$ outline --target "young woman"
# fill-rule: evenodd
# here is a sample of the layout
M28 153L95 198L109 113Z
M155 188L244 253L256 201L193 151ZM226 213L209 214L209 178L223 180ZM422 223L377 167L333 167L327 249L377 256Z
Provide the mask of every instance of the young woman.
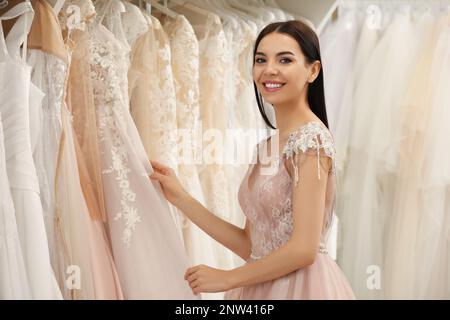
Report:
M239 201L247 219L244 230L225 221L206 209L183 189L173 170L159 163L151 161L155 171L150 177L159 181L167 200L179 208L185 215L213 238L247 261L246 265L230 270L221 270L202 265L195 266L186 270L185 277L194 293L228 291L224 298L233 299L354 299L354 294L341 270L327 253L325 245L331 225L335 200L335 151L332 137L329 131L324 97L323 76L318 38L313 30L300 21L290 21L270 24L261 31L255 43L253 73L256 96L261 114L267 125L275 129L266 115L262 99L273 105L277 124L277 133L257 145L257 160L255 164L251 164L239 190ZM277 170L267 170L265 153L270 153Z

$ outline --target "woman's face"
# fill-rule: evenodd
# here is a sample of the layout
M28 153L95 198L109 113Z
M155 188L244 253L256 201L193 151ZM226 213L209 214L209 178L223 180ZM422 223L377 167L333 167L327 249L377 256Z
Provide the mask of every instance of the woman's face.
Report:
M308 65L302 52L296 40L290 36L285 34L273 32L265 36L260 42L256 51L253 69L253 78L259 91L262 95L265 101L275 106L286 102L298 100L301 95L303 90L307 90L307 84L316 78L320 69L320 62L317 61L312 64Z

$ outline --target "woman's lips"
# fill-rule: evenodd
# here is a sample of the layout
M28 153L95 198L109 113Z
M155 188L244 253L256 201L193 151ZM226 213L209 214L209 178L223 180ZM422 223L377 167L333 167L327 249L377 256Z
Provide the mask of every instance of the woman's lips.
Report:
M264 88L266 92L276 92L282 89L282 87L286 84L284 83L271 81L267 81L262 83Z

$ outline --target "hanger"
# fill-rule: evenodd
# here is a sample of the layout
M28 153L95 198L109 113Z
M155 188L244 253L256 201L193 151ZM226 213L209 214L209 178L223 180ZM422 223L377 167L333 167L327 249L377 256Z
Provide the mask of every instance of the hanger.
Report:
M9 1L7 0L1 0L0 3L0 9L2 9L6 7L7 5L8 7Z
M27 1L12 1L8 2L8 6L4 8L4 9L0 16L0 21L10 20L15 19L21 16L26 13L34 12L33 8L30 1L26 0Z
M270 8L270 6L266 5L263 0L257 0L253 1L248 1L244 4L247 8L253 12L261 14L265 18L263 19L267 20L271 22L274 22L278 20L277 15L273 12L277 9L273 8Z
M246 21L251 20L251 19L248 14L237 9L231 6L229 2L228 1L220 0L211 0L211 1L219 10L222 9L227 10L230 14L235 15Z
M22 2L30 2L30 0L0 0L0 16L2 15L18 4Z
M195 4L193 5L199 7L201 6L203 11L204 11L209 14L214 14L218 16L222 21L222 22L226 21L230 21L235 29L238 25L238 21L236 20L236 16L235 14L231 14L227 9L222 7L220 8L215 4L211 1L201 0L189 0L189 2ZM206 10L204 9L206 6Z
M266 5L274 7L274 8L281 9L278 3L274 0L262 0Z
M56 15L58 15L62 8L65 2L65 0L47 0L47 2L49 2L53 8L53 12L54 11Z
M155 8L162 13L172 18L177 18L178 14L175 12L169 9L167 5L167 0L164 0L164 5L161 5L158 1L154 0L142 0L151 6L153 8Z
M250 6L241 2L242 1L236 0L228 0L227 2L233 7L237 9L254 18L259 18L259 14L254 11L256 8Z
M141 10L142 11L147 12L145 13L151 14L151 5L142 0L138 0L138 6ZM131 2L130 0L126 0L126 1L130 1Z
M6 25L9 27L8 31L8 35L15 23L21 16L25 21L26 25L24 31L25 33L20 35L21 54L19 49L18 55L21 56L22 62L26 62L27 54L27 36L30 30L33 18L34 18L34 11L30 1L15 1L13 5L7 6L7 10L0 15L0 23L9 22L13 22ZM5 32L5 27L3 27L3 36L7 40L7 35ZM16 29L12 31L17 31Z
M31 8L33 11L30 0L0 0L0 16L2 16L13 8L22 3L28 3ZM4 36L6 37L14 24L17 21L18 17L17 17L6 20L4 20L0 21L1 24L2 22Z

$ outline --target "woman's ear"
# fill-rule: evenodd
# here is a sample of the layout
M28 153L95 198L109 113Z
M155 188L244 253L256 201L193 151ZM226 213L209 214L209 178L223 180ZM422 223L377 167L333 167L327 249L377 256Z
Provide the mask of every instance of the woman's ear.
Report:
M311 73L309 77L308 76L308 81L309 83L313 83L317 77L320 72L321 66L321 64L319 60L317 60L313 62L310 69L311 71Z

